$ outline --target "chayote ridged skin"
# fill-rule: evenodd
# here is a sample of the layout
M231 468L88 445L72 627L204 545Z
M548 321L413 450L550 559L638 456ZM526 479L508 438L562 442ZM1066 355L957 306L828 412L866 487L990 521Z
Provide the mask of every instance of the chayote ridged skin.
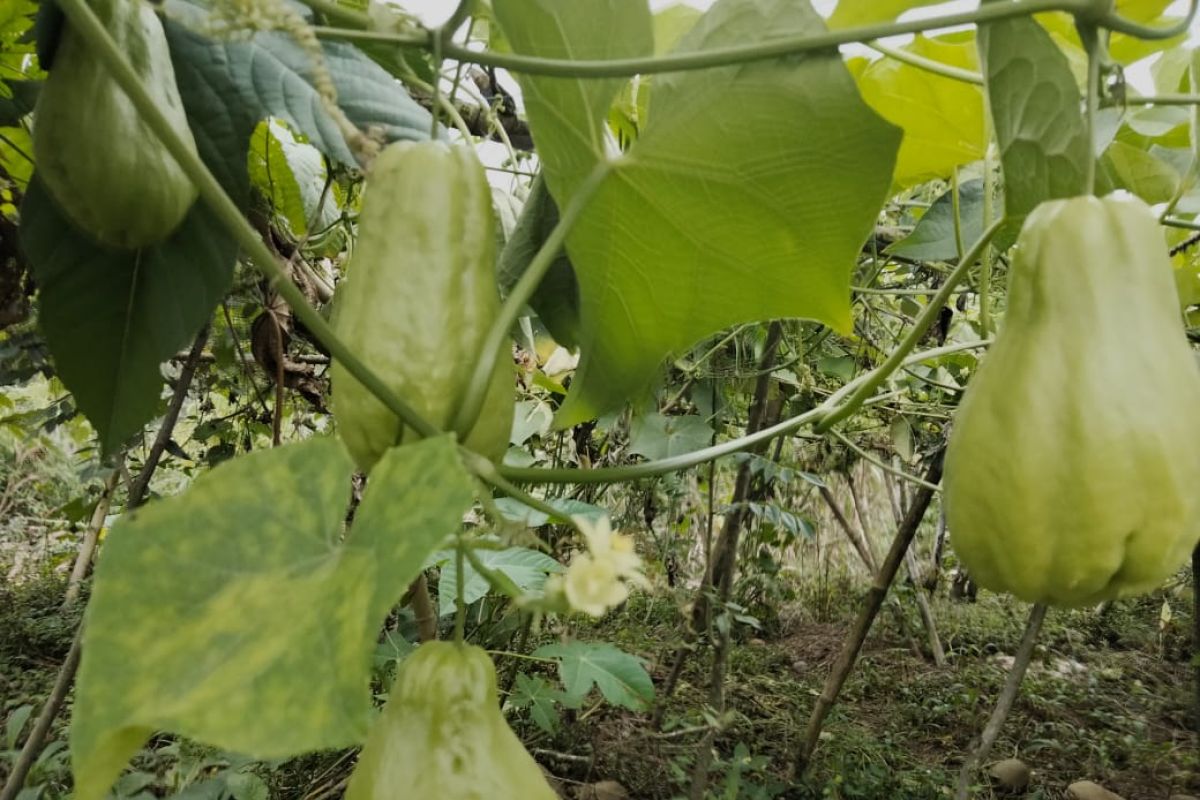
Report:
M387 385L435 426L445 429L461 401L488 330L501 308L495 274L495 240L491 193L482 166L471 148L436 142L396 142L383 149L372 167L362 199L356 244L335 301L334 330ZM368 472L388 448L401 442L401 421L338 363L332 367L332 402L339 433L361 469ZM495 461L501 459L509 443L515 396L515 376L507 345L498 356L480 416L463 440L465 445Z
M1200 370L1181 328L1173 274L1163 235L1152 212L1142 201L1125 194L1049 201L1036 208L1025 221L1011 269L1005 326L971 381L955 420L946 457L944 502L954 548L978 584L1031 602L1077 606L1152 590L1179 568L1200 538Z
M500 710L494 668L488 653L477 647L449 642L433 641L423 644L402 665L382 715L376 720L348 785L346 800L415 800L420 797L443 800L556 800L557 796L548 785L540 768L508 726Z
M50 73L42 88L36 105L33 141L37 174L63 212L82 230L104 245L134 250L160 242L179 226L198 194L194 185L144 122L120 86L68 23L63 31ZM90 3L160 108L195 152L195 145L182 104L162 24L150 4L141 0L94 0Z

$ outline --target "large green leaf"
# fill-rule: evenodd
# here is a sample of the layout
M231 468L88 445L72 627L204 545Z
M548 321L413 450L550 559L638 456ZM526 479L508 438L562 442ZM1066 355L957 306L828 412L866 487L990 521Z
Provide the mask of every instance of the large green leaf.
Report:
M0 170L20 188L26 187L32 175L33 169L32 155L33 151L32 139L26 127L0 127Z
M207 319L231 283L236 250L232 239L201 202L193 208L178 231L159 245L137 252L103 249L74 228L34 181L22 207L22 240L42 292L39 319L62 379L78 399L80 407L100 433L102 448L111 453L156 414L162 387L159 364L186 344ZM201 157L236 203L244 207L248 196L248 154L251 135L259 121L273 115L291 123L329 156L348 164L354 159L337 125L317 101L308 55L291 39L280 34L259 34L250 40L214 41L168 17L165 27L180 91ZM350 119L361 127L376 126L389 138L425 139L429 130L428 115L391 76L351 46L340 42L323 45L343 107ZM170 14L195 21L198 7L183 0L170 0Z
M88 611L70 740L78 800L102 798L126 761L155 730L167 730L258 758L281 758L310 750L353 745L365 736L370 716L369 669L381 622L429 555L458 525L474 494L450 436L390 450L375 469L349 537L342 538L353 464L337 439L319 439L252 454L224 463L201 477L182 495L153 504L119 521L107 540Z
M513 51L551 58L595 60L624 58L652 54L654 46L651 17L645 0L581 0L569 3L516 0L496 0L492 6ZM569 196L606 154L605 121L614 97L627 81L623 78L582 80L530 78L520 81L527 110L552 194L559 200ZM596 36L597 26L604 26L605 36Z
M1167 202L1174 196L1181 176L1172 166L1147 151L1117 139L1107 148L1099 166L1104 177L1115 187L1127 190L1151 204Z
M1080 40L1072 15L1065 13L1053 12L1035 15L1036 21L1051 34L1055 42L1066 51L1067 56L1073 66L1078 65L1077 76L1083 81L1086 62L1086 53ZM1119 64L1128 65L1161 51L1169 51L1187 39L1186 34L1166 39L1142 39L1120 33L1112 33L1109 42L1109 54ZM1167 27L1178 22L1178 18L1162 16L1174 0L1116 0L1115 9L1121 16L1141 24L1149 24L1155 27Z
M57 373L72 392L79 407L99 433L102 450L112 453L157 413L163 382L158 365L179 350L206 320L231 283L236 247L214 216L200 202L193 206L181 225L166 241L135 253L99 247L62 214L36 177L29 185L21 209L21 240L40 290L39 324L54 357Z
M626 653L607 643L572 641L572 642L544 645L533 652L533 657L548 658L558 661L560 677L564 686L565 699L570 705L579 706L595 685L608 702L633 710L642 710L654 697L653 684L643 665L643 660Z
M1087 193L1086 174L1092 151L1082 113L1080 94L1066 58L1044 30L1032 19L1020 17L980 26L979 41L992 116L1004 174L1006 211L1010 220L1020 220L1042 201Z
M33 111L41 85L41 81L25 80L6 80L0 82L0 126L15 126L28 114Z
M542 588L548 574L564 571L562 565L551 557L535 550L521 547L512 547L501 550L479 549L475 554L486 568L503 573L510 578L519 589L536 592ZM455 559L450 558L442 569L438 584L439 614L444 615L453 613L456 607L457 567ZM464 587L464 600L468 605L486 596L489 590L489 585L485 577L474 569L470 563L466 563L463 571Z
M833 53L655 77L650 118L629 151L612 159L612 169L568 238L567 248L580 284L582 358L556 424L566 426L615 408L650 385L663 358L718 330L743 321L782 317L810 317L844 330L850 324L848 280L855 257L885 199L899 134L864 105L842 60ZM650 21L643 2L581 1L555 5L499 0L493 5L515 52L587 59L651 51ZM527 78L522 81L530 122L551 192L561 208L606 152L601 143L607 108L622 83ZM681 41L675 51L697 51L824 29L822 22L806 3L787 0L720 0ZM622 29L597 38L595 30L618 18Z
M930 180L948 177L955 168L982 158L986 139L982 90L978 86L938 75L885 56L870 63L856 75L864 99L884 118L903 129L904 137L895 165L894 180L899 187L907 187ZM913 42L899 49L944 64L973 71L979 68L973 33L965 32L930 38L918 35Z
M249 169L253 185L265 197L269 198L275 213L286 221L288 229L298 238L308 234L308 223L320 209L320 215L316 219L316 229L320 230L333 223L340 214L336 184L332 184L326 192L327 172L321 154L310 145L301 141L285 126L277 120L271 119L259 124L251 140Z
M629 452L650 459L662 459L701 449L712 443L713 429L703 417L696 415L664 416L656 411L636 417L631 426Z
M29 56L36 50L28 35L34 23L34 16L38 10L38 4L32 0L6 0L0 7L0 101L12 97L12 91L8 81L14 78L31 77L30 72L34 71Z
M323 107L313 81L310 55L289 36L272 31L228 40L212 39L199 32L208 24L204 9L189 0L169 0L165 27L181 93L203 157L228 191L244 191L247 184L247 155L251 135L260 121L272 116L287 122L321 152L342 164L356 165L355 157L340 128ZM325 41L322 46L342 110L358 128L378 130L387 141L426 139L430 130L429 115L394 78L355 47L342 42Z
M941 194L920 219L910 234L887 248L888 254L924 261L944 261L957 259L959 252L955 226L953 189ZM959 185L959 215L964 247L968 247L980 237L985 227L983 215L983 179L972 179Z
M556 688L540 675L531 677L522 672L516 675L515 685L506 701L507 706L518 709L528 708L530 717L540 729L552 735L556 732L560 722L557 706L563 699L563 692Z
M703 12L692 6L681 2L658 11L654 14L653 25L655 48L655 55L661 55L669 52L678 42L696 23L701 16Z

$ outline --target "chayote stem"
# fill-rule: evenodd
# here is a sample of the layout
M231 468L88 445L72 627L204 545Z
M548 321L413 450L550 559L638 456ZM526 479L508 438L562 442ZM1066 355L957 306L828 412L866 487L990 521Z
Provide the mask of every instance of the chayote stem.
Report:
M143 119L199 190L200 196L255 264L270 280L273 287L285 300L299 319L329 351L332 357L341 361L348 371L405 423L424 438L441 432L389 388L336 336L328 323L307 301L302 292L283 274L271 253L237 206L228 196L200 158L192 152L159 108L122 52L85 0L62 0L58 3L70 23L83 37L129 98Z
M521 312L564 246L568 234L598 189L614 167L614 161L601 160L573 193L558 221L505 300L499 313L487 332L474 373L451 426L455 430L462 431L464 439L478 416L484 401L493 370L511 329Z
M983 23L1038 13L1056 11L1069 13L1092 24L1142 39L1167 39L1186 32L1200 0L1192 0L1189 13L1176 24L1166 27L1149 27L1132 22L1109 9L1105 0L1016 0L1003 3L988 3L975 10L915 20L882 23L808 35L780 37L759 43L672 54L666 56L603 60L563 60L489 51L477 51L447 41L442 51L445 57L529 74L578 78L619 77L712 68L823 50L830 51L841 45L949 27ZM314 29L320 37L367 41L379 41L428 47L434 32L413 35L326 27ZM329 0L305 0L315 8L324 8ZM355 24L356 29L369 27Z
M588 469L568 468L550 468L494 467L488 463L497 478L533 484L558 483L593 484L633 480L675 472L709 462L721 457L749 449L761 443L792 432L820 420L828 412L827 407L835 407L837 402L873 376L873 371L865 373L844 386L821 406L753 433L709 447L672 457L620 467ZM913 364L948 354L990 346L991 339L972 342L955 344L920 352L903 359L902 365ZM895 394L890 392L865 399L860 406L872 406L885 401ZM472 463L472 470L483 479L507 492L491 477Z
M990 225L966 253L925 308L905 337L884 362L866 377L840 406L832 408L833 403L845 389L828 399L821 407L826 413L814 427L814 431L822 433L854 413L863 403L893 372L901 366L907 356L932 325L950 296L988 244L1006 221L1002 217Z

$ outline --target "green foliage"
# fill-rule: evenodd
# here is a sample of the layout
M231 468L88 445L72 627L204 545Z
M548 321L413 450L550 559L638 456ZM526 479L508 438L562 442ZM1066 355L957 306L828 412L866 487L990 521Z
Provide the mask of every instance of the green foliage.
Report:
M162 384L158 364L182 347L205 321L230 286L236 251L228 234L202 203L194 206L177 232L163 243L138 253L102 249L74 230L33 181L22 211L22 239L42 291L40 321L64 382L78 395L80 407L99 431L105 451L112 453L154 414ZM260 120L272 116L286 120L326 154L347 164L356 163L342 135L316 98L307 54L292 40L280 34L260 34L250 41L219 42L168 20L166 31L179 78L179 90L203 160L233 198L245 205L249 184L247 167L251 136ZM391 139L425 138L429 117L383 69L348 45L333 43L326 46L339 92L351 120L365 127L377 126ZM173 0L171 10L198 25L204 20L201 10L184 0ZM256 80L245 80L253 67Z
M480 548L476 552L476 557L486 569L502 573L510 579L517 588L527 592L540 592L549 574L562 572L564 568L558 561L538 551L520 547L513 547L497 550ZM446 553L438 560L443 562L439 580L439 613L443 616L454 612L458 572L453 553ZM478 572L470 563L465 563L463 573L463 601L467 604L474 603L488 594L490 586L486 577Z
M692 70L589 79L519 69L522 98L507 98L508 73L447 60L426 45L314 38L288 5L225 3L215 25L208 0L167 0L164 21L181 97L203 161L322 315L351 255L377 244L380 263L420 253L424 228L374 242L360 206L375 145L430 137L427 89L442 69L445 125L465 124L489 173L476 221L429 199L456 190L433 175L415 182L410 206L458 227L450 242L508 240L496 269L502 295L511 293L556 226L579 215L558 254L512 329L519 399L501 475L508 466L595 469L577 484L532 485L523 497L445 438L391 447L364 483L330 436L328 342L246 263L239 271L229 233L200 205L174 238L136 258L84 246L24 162L38 88L29 3L18 0L0 12L0 225L25 194L20 230L29 262L0 235L0 322L16 285L35 315L0 333L0 573L37 548L12 587L0 581L0 772L10 766L77 627L76 612L59 612L63 580L95 501L95 441L125 465L102 542L69 749L56 727L22 797L66 797L72 754L81 799L112 789L115 797L226 800L328 796L351 777L353 746L369 738L352 793L379 797L470 769L473 790L515 764L538 793L545 786L508 722L554 773L580 783L610 777L650 800L690 793L697 753L712 754L708 798L941 798L1004 678L1027 608L986 591L970 604L928 596L951 663L936 668L921 658L917 584L894 586L803 779L786 778L797 733L861 604L865 573L821 497L827 491L879 554L911 487L861 462L862 455L914 475L938 448L972 373L992 359L977 346L982 291L1010 330L1022 322L998 279L986 290L972 270L942 310L928 307L952 263L982 232L986 137L983 89L892 57L843 59L833 48ZM1032 762L1044 797L1084 773L1127 793L1164 795L1187 786L1191 603L1186 577L1142 600L1049 616L1023 693L997 747ZM994 204L1022 215L1046 197L1080 192L1091 154L1078 101L1085 60L1069 14L993 23L976 32L917 37L900 53L985 75L1007 187L995 186ZM589 61L770 46L774 39L826 31L808 2L721 0L706 14L680 5L651 16L643 0L494 1L444 45ZM1122 186L1186 219L1200 208L1189 181L1194 133L1186 107L1124 106L1114 92L1093 131L1101 186ZM619 482L630 466L736 442L758 402L780 420L833 402L897 348L919 315L939 319L917 348L972 348L907 363L830 438L799 429L761 449L665 476ZM629 533L653 586L596 621L537 597L585 541L545 506ZM454 291L446 320L418 301L409 279L374 298L421 329L418 345L367 323L364 338L417 376L399 394L454 409L461 395L433 378L444 365L470 372L479 347L448 344L482 318ZM700 595L708 601L710 634L730 637L723 708L711 708L711 648L687 648L673 697L660 691ZM1158 93L1194 93L1185 48L1113 35L1117 62L1167 48L1152 70ZM184 349L204 322L212 330L179 419L142 427L166 409ZM892 19L930 2L841 0L828 23L838 29ZM736 522L740 532L731 594L699 585L716 560L715 537ZM146 509L124 513L124 488L150 460L157 431L168 435ZM408 686L409 670L437 652L472 653L468 670L434 668ZM1188 238L1175 231L1180 300L1192 319ZM1121 14L1162 25L1165 0L1120 0ZM413 20L351 6L416 43ZM784 319L775 366L761 367L769 319ZM476 646L417 644L431 624ZM931 587L958 561L959 524ZM992 240L993 264L1007 268L1011 235ZM932 512L918 534L921 567L935 533ZM536 158L484 140L527 141L530 125ZM1055 386L1088 368L1060 358ZM38 37L45 58L55 37L47 10ZM252 7L254 31L223 28ZM585 204L579 194L598 168L606 172ZM1054 353L1062 337L1038 335L1037 350ZM958 219L945 181L958 171ZM418 586L437 590L431 621ZM661 731L647 723L652 702L664 717ZM504 235L493 236L488 189ZM744 474L755 491L730 497ZM846 496L849 475L867 502ZM394 692L382 716L369 705ZM1122 388L1096 389L1112 405ZM1024 419L1033 403L1006 404Z
M158 411L162 382L159 365L188 341L229 287L236 250L229 235L205 206L196 203L172 236L157 245L134 252L101 248L64 218L35 177L28 188L22 208L22 242L41 290L39 324L54 357L59 376L74 394L79 407L99 433L104 452L113 453Z
M938 197L927 211L922 215L910 234L887 248L888 254L924 261L954 261L959 257L958 238L956 234L953 188ZM973 179L961 183L958 188L958 217L960 221L962 243L967 246L978 239L986 226L983 216L983 179Z
M79 798L101 797L122 766L156 728L175 730L207 742L262 757L280 757L322 747L346 746L361 741L367 731L369 655L382 620L429 555L456 526L473 493L449 439L434 439L387 454L357 512L352 536L340 542L351 463L337 441L320 439L238 458L200 477L184 495L154 504L115 528L98 573L88 616L72 737L72 751ZM262 697L274 698L270 714L262 714Z
M1030 18L1017 18L983 25L980 29L979 41L993 121L1004 171L1006 208L1009 219L1016 223L1044 201L1087 193L1092 189L1086 185L1089 162L1094 158L1080 104L1080 94L1064 55L1040 26Z
M711 443L714 433L712 427L699 415L667 416L654 412L636 417L631 427L629 452L650 459L661 459L701 449Z
M861 26L876 22L894 19L908 10L934 4L938 0L839 0L835 9L827 22L832 29Z
M270 205L286 224L289 231L295 237L308 236L310 219L316 223L314 233L336 223L340 209L340 186L332 181L319 151L299 139L275 119L259 124L251 140L250 157L250 177L255 188L269 199Z
M568 643L544 645L533 652L533 657L556 660L565 693L565 701L574 706L580 706L595 685L608 702L633 710L645 709L654 696L654 688L641 659L626 653L607 643L573 641Z
M566 243L580 283L582 360L557 422L564 427L612 409L646 388L663 357L718 329L748 319L805 315L844 329L849 321L843 293L850 265L883 196L898 133L864 107L840 58L810 57L796 63L775 62L656 77L650 119L588 204ZM561 208L603 156L599 107L606 107L620 85L614 82L529 78L521 84L551 191ZM634 7L615 15L626 28L600 40L588 35L595 12L582 2L551 12L520 11L515 3L496 3L496 12L516 51L548 56L570 51L572 57L612 57L650 50L649 22ZM770 8L736 1L718 3L675 49L684 52L743 43L770 31L772 35L817 30L822 24L813 12L795 4L777 4ZM664 294L646 291L642 263L656 263L656 280L689 290ZM621 43L622 52L578 50L584 41ZM736 109L741 122L735 129L720 123L725 109ZM617 240L610 231L637 228L641 235Z
M548 734L555 734L561 722L557 706L567 699L566 695L541 676L530 676L523 672L516 675L514 688L507 700L508 706L520 710L527 710L530 717L537 726Z
M984 154L986 136L984 124L983 94L979 87L930 73L898 60L882 58L864 67L856 78L863 99L882 117L901 128L904 134L895 163L893 180L902 189L931 179L945 179L957 167L980 159ZM929 37L919 35L902 49L914 55L962 69L978 70L978 63L973 32Z

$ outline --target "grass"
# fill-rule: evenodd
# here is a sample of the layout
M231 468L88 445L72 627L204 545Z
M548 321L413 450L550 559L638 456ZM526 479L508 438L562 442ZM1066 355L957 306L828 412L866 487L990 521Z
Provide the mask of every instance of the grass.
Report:
M1023 628L1026 606L983 592L976 604L934 598L934 610L950 663L942 669L917 656L900 632L895 614L883 614L828 721L811 769L801 782L787 782L788 761L858 600L848 583L815 615L802 606L786 609L777 634L768 640L749 628L741 628L729 662L727 713L716 739L710 796L731 800L767 798L946 798L963 755L985 722ZM1051 612L1020 697L992 757L1021 757L1036 771L1029 798L1057 798L1072 780L1092 779L1132 800L1200 790L1200 774L1192 719L1193 688L1190 662L1190 591L1178 588L1115 604L1101 614L1093 609ZM663 732L651 731L647 716L600 704L569 713L556 735L545 734L520 712L512 721L546 767L570 784L609 779L621 782L633 797L654 800L685 796L697 748L705 730L709 655L691 654L675 696L667 704ZM126 778L132 797L159 797L216 781L227 787L261 779L273 798L333 797L353 760L346 754L319 754L280 764L246 764L230 756L163 737L149 743ZM0 713L6 719L23 706L40 704L67 649L75 621L60 616L61 579L50 577L0 589ZM680 596L636 596L625 611L577 631L580 637L603 639L647 659L657 685L663 682L685 618ZM35 775L47 798L63 797L69 784L63 741L66 719L54 728L55 750ZM911 601L903 606L908 630L921 633Z

